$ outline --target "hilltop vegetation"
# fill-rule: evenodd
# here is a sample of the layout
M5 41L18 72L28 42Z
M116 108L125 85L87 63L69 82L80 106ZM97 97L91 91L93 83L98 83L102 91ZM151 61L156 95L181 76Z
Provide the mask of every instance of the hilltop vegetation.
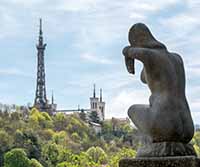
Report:
M93 128L81 118L80 114L76 114L66 115L61 113L51 116L44 112L40 112L36 109L32 109L31 111L23 112L13 112L9 114L9 112L0 112L0 166L7 167L75 167L117 167L120 159L124 157L134 157L138 146L139 146L137 130L131 127L130 123L121 123L117 120L109 120L102 123L102 134L96 134ZM200 153L200 132L196 132L192 142L199 155Z

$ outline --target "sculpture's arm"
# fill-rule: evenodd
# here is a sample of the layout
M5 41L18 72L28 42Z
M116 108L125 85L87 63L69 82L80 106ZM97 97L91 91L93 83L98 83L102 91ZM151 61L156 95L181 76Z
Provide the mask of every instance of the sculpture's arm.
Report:
M153 67L154 68L158 66L159 65L158 63L161 57L159 56L159 52L154 49L145 48L141 48L128 46L124 48L123 53L125 57L125 60L128 60L126 63L129 73L131 68L131 74L132 72L132 68L134 72L134 63L133 61L133 65L129 63L132 60L136 59L142 62L143 63L146 70L149 71L149 69ZM145 71L143 70L141 74L141 79L143 83L145 83L147 82L145 76Z
M151 61L154 56L154 59L157 55L156 51L152 49L144 48L132 47L128 49L127 48L127 52L126 56L133 59L136 59L144 63L145 64L146 64L150 61Z

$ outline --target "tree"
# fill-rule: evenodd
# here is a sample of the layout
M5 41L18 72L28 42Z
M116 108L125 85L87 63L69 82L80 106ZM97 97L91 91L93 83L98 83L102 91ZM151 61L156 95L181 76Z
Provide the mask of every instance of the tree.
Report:
M200 131L197 131L197 133L196 131L192 140L193 144L195 144L199 146L200 148Z
M41 130L38 132L41 139L41 140L46 141L47 141L51 140L55 133L52 129L45 129Z
M200 155L200 131L196 131L192 140L192 143L196 152L199 157Z
M100 119L96 111L91 111L91 113L89 115L90 121L96 123L100 123Z
M131 158L135 157L136 153L136 151L132 149L128 148L124 148L120 149L120 151L116 153L112 156L111 157L110 161L109 162L110 167L118 167L118 162L119 164L120 159L125 158Z
M99 147L92 147L88 149L86 153L87 153L90 158L91 156L91 158L95 163L104 164L107 162L107 156L103 149Z
M3 130L0 130L0 166L4 165L3 164L3 157L4 153L10 149L12 145L12 140L11 138L8 134L8 133Z
M24 135L22 131L18 129L17 129L14 135L14 146L18 148L23 147L24 141Z
M194 147L195 150L198 156L200 156L200 147L199 146L195 144Z
M65 146L67 142L66 142L68 139L67 133L65 131L62 131L54 133L53 138L52 140L57 144L59 144Z
M25 149L27 153L29 158L32 158L39 159L41 155L41 148L37 134L31 130L27 130L23 132L19 130L17 130L14 137L15 141L14 142L14 146L16 147Z
M13 149L5 154L4 159L4 167L28 167L30 163L30 161L27 156L27 155L23 149L15 148L17 149Z
M72 133L71 137L74 142L79 142L81 139L79 135L77 135L79 134L75 132L73 133Z
M45 145L44 146L42 152L42 158L44 162L45 160L46 165L49 167L55 167L58 162L59 152L63 149L56 144L54 143L49 143Z
M30 162L29 166L30 165L29 167L44 167L35 159L31 159Z
M30 117L29 120L32 126L35 126L33 127L38 128L39 125L42 128L49 128L53 126L53 123L51 118L48 113L44 112L41 112L35 108L34 107L31 111Z
M57 131L65 130L66 127L68 123L68 120L66 115L62 113L57 113L53 118L54 122L53 120L54 124L54 128L56 132Z
M61 162L63 163L59 163L56 167L80 167L80 166L75 164L75 166L73 163L69 162Z
M19 121L20 119L20 113L16 112L12 112L10 116L11 116L11 120L14 121Z
M79 115L82 121L86 121L86 114L82 109L80 113L79 114Z

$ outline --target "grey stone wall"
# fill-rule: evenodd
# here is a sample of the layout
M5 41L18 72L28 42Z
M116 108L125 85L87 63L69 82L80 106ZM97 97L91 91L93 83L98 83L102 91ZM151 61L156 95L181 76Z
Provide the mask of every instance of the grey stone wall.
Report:
M193 156L182 156L178 157L169 157L151 158L144 158L126 159L122 159L119 163L119 167L200 167L200 159L197 158Z

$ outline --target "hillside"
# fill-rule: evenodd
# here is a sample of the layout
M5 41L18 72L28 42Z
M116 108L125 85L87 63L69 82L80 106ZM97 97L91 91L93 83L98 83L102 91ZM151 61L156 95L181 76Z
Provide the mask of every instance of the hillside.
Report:
M36 167L99 167L116 167L120 158L127 157L134 157L139 143L140 136L137 131L137 130L132 127L129 122L121 122L117 119L113 119L102 122L102 132L97 134L91 126L83 120L80 114L76 113L77 114L66 115L61 113L51 116L44 112L40 112L36 109L32 109L31 111L23 112L20 111L11 113L7 112L0 112L0 165L6 167L21 167L25 166ZM196 150L200 155L200 132L196 132L192 142Z

